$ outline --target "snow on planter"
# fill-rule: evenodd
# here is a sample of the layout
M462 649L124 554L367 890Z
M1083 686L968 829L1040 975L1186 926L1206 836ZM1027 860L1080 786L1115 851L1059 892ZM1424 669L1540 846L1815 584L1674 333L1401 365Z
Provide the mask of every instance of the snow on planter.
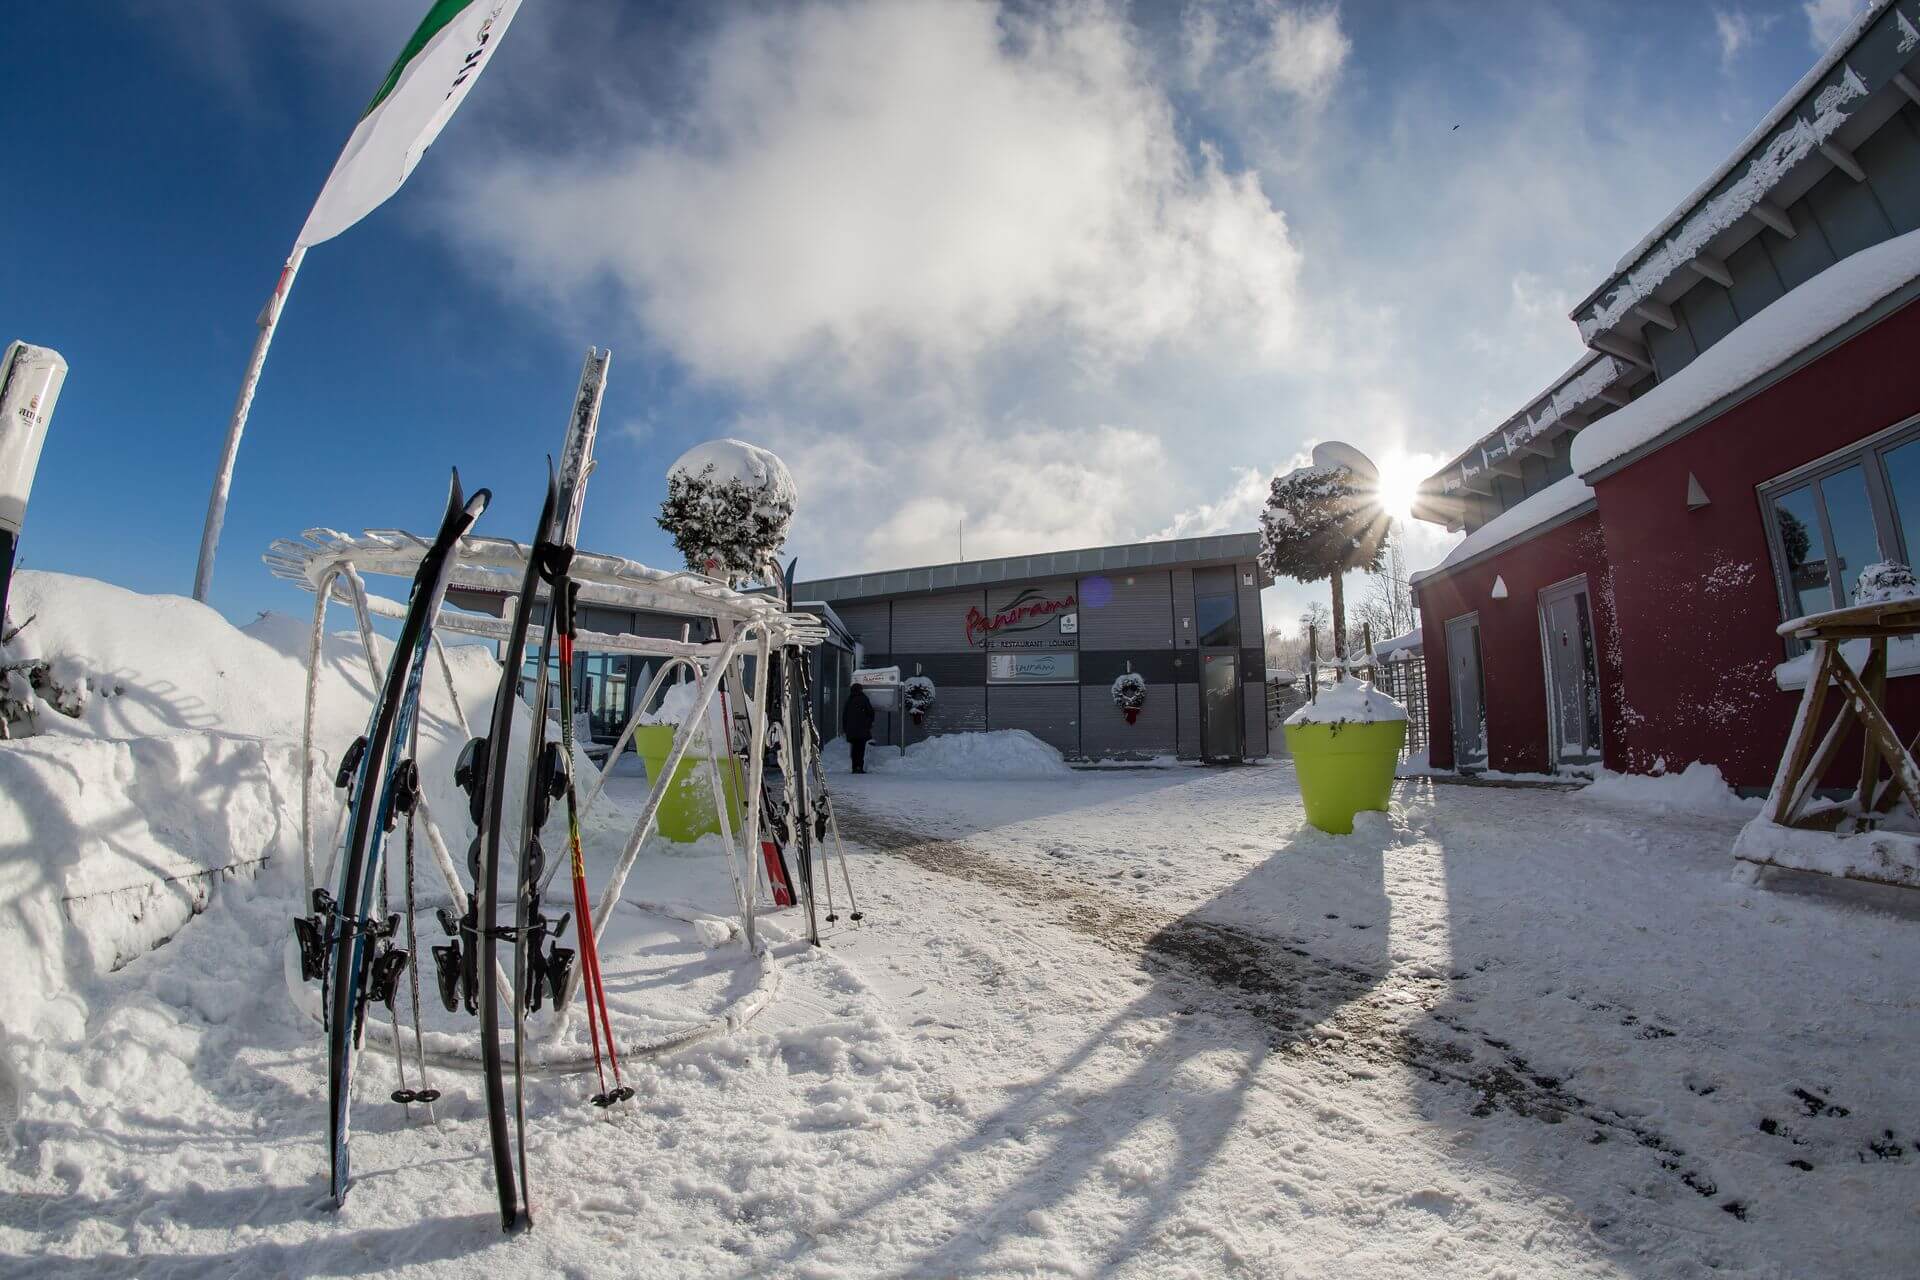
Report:
M1405 721L1408 717L1404 706L1365 680L1349 679L1321 686L1315 699L1295 711L1284 722L1290 725L1322 725L1367 724L1392 721Z
M671 537L691 570L736 583L752 576L774 559L784 544L797 503L797 491L788 468L774 452L729 437L693 446L671 465L658 523Z

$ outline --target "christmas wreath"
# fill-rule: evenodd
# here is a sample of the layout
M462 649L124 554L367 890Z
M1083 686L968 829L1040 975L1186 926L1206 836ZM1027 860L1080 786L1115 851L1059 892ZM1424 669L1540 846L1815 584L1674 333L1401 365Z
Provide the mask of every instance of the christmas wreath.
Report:
M904 704L915 725L924 723L925 716L936 700L936 687L930 678L923 676L914 676L902 682L901 688Z
M1129 725L1135 723L1138 715L1146 700L1148 686L1143 676L1130 672L1117 677L1112 686L1112 696L1115 704L1124 714Z

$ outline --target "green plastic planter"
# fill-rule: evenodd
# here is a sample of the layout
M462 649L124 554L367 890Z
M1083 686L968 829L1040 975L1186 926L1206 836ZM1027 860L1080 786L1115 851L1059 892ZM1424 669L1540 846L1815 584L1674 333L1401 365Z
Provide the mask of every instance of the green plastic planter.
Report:
M1285 724L1285 738L1295 760L1307 821L1318 829L1333 834L1351 834L1356 812L1388 809L1395 770L1407 727L1405 720L1383 720L1369 723Z
M657 828L666 839L680 843L692 843L705 834L720 834L719 816L713 801L707 758L696 742L677 766L658 813ZM645 761L650 784L663 772L677 725L637 725L634 735L635 748ZM718 765L729 808L729 820L737 833L742 819L736 761L720 760Z

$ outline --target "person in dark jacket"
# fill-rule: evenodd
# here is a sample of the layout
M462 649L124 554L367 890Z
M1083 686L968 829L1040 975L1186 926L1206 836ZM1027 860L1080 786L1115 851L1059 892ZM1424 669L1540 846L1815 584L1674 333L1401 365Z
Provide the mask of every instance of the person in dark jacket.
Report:
M864 767L866 748L872 737L875 711L862 686L854 684L849 693L842 715L844 732L849 742L852 770L856 774L865 773Z

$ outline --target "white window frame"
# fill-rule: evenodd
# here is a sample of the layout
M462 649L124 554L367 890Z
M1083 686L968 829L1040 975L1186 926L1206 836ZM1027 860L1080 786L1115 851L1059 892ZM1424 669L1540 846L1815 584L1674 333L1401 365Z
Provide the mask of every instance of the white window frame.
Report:
M1828 561L1828 583L1833 609L1844 606L1846 585L1831 559L1832 537L1825 496L1818 482L1857 465L1863 472L1879 553L1911 565L1908 536L1900 524L1884 462L1884 454L1920 438L1920 414L1856 441L1821 458L1760 484L1757 491L1782 622L1802 615L1798 599L1794 591L1776 510L1777 498L1805 486L1811 490L1819 523L1812 532L1820 538L1820 549ZM1787 647L1790 658L1803 651L1805 645L1789 640ZM1920 529L1912 537L1920 543Z

